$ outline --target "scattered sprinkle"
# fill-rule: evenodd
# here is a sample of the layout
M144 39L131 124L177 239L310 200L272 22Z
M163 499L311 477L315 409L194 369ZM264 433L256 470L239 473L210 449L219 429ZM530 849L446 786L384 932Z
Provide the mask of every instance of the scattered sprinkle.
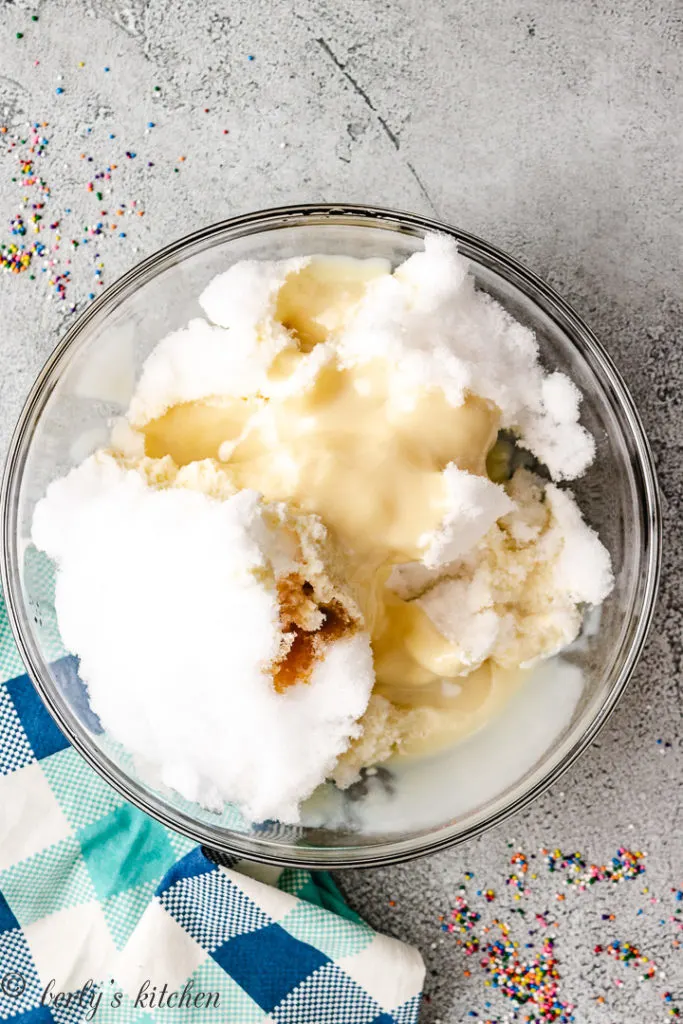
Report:
M5 239L0 233L0 270L14 275L25 274L30 281L42 280L48 283L52 297L66 301L68 292L73 283L73 272L88 265L98 287L104 287L104 262L97 251L90 262L87 253L107 236L125 239L129 236L122 223L106 221L107 211L102 209L88 223L77 225L68 223L73 211L69 205L60 210L50 209L51 191L47 175L50 165L47 158L49 141L45 131L48 126L46 121L34 121L11 130L5 125L0 125L0 155L12 159L10 179L19 189L18 207L10 218ZM110 191L117 166L114 162L98 170L93 167L94 157L82 152L80 157L92 178L84 185L99 205L104 201L105 187ZM138 199L115 202L117 218L145 215ZM72 258L79 250L85 254L74 263ZM66 309L74 313L78 305L73 301ZM87 294L90 300L95 296L91 289Z
M605 953L613 959L628 966L644 970L641 976L642 981L653 978L656 973L656 967L650 958L641 953L638 947L627 941L614 940L606 946L597 945L593 951L597 954Z
M564 885L577 885L581 891L599 882L609 882L616 883L626 880L632 880L645 872L644 853L630 850L621 846L608 864L604 865L587 864L580 853L565 854L559 848L552 851L543 848L541 852L545 859L547 868L551 873L564 872Z
M477 912L471 909L465 895L461 895L456 898L454 907L451 912L449 921L442 922L442 930L451 933L457 932L464 934L470 932L481 919L481 915Z
M528 895L529 891L526 882L525 877L528 871L529 865L526 855L522 851L517 851L510 857L510 863L515 869L506 879L506 885L516 890L518 894Z
M593 920L608 935L588 948L597 956L629 968L624 976L591 972L591 992L587 995L583 986L575 993L564 993L560 967L562 928L570 919L564 909L568 897L586 899L578 894L592 891L596 884L602 884L607 895L613 885L640 879L646 870L646 853L621 846L606 864L593 864L579 852L569 853L544 848L530 856L516 847L514 840L509 843L511 873L507 876L505 892L497 894L494 885L480 885L471 896L467 890L475 875L468 870L457 891L452 910L439 918L440 930L450 935L463 956L463 976L468 979L479 972L490 999L466 1013L479 1024L578 1024L573 998L589 998L611 1012L605 1023L623 1018L623 1004L614 1000L632 999L633 984L652 983L663 977L654 959L634 942L613 933L623 926L623 918L602 904ZM535 858L564 888L555 894L556 912L537 904L539 873L532 870ZM672 887L669 917L661 916L656 921L661 928L673 928L674 936L683 930L683 888ZM666 991L662 996L669 1019L682 1017L674 992ZM634 891L647 898L647 906L664 902L645 886ZM508 1008L495 1015L494 990L508 1002ZM507 921L503 919L498 905L509 901ZM671 945L678 950L682 943L674 937ZM636 909L636 919L645 913L642 907ZM544 900L548 899L546 883ZM602 993L594 991L600 985Z
M520 954L518 943L509 939L509 927L497 921L502 936L486 945L481 965L488 977L486 984L497 989L518 1007L524 1006L528 1014L530 1010L533 1016L527 1016L527 1020L563 1023L573 1021L573 1005L560 997L560 977L553 938L545 938L539 951L527 958Z

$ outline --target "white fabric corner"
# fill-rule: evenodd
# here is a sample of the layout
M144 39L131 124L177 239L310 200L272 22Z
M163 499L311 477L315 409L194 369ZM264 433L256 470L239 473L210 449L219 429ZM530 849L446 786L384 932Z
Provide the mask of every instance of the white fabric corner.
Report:
M131 998L135 998L142 985L147 982L160 988L166 983L170 991L181 988L199 965L209 956L202 948L166 911L156 898L149 905L114 964L114 976L125 993Z
M5 869L71 836L72 830L42 770L39 761L0 777L0 871Z
M93 902L63 909L24 926L23 931L37 969L42 987L54 978L54 991L73 991L83 987L88 980L97 980L106 972L116 956L117 951L100 904Z
M392 1010L422 991L426 967L418 950L390 937L376 934L371 943L359 953L337 959L338 966L368 992L387 1012Z

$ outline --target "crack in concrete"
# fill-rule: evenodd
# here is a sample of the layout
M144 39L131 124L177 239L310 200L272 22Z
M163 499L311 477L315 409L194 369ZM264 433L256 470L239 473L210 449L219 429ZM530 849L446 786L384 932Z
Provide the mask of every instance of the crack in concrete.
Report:
M361 98L393 145L396 151L400 151L400 141L398 137L392 130L378 111L370 96L356 80L347 69L346 65L338 58L325 39L317 36L316 41L323 51L334 64L355 91ZM438 218L439 214L427 188L412 164L404 158L403 162L410 172L433 213Z
M418 174L414 167L409 161L405 161L407 167L413 176L422 194L426 200L435 216L440 219L439 213L431 197L427 188Z
M349 72L344 64L340 61L324 38L319 37L315 40L321 48L328 56L350 84L354 90L363 100L366 105L371 111L396 150L400 148L400 142L398 138L388 125L386 121L379 113L376 107L368 94Z

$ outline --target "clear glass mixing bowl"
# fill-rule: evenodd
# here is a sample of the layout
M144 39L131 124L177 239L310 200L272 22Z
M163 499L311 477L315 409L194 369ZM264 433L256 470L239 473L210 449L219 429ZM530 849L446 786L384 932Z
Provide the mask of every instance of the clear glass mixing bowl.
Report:
M132 802L167 825L216 850L266 862L315 867L371 865L399 861L468 839L522 807L560 775L599 732L625 687L645 639L655 600L661 544L657 485L649 446L632 400L605 351L574 311L550 288L510 257L470 234L415 216L375 208L313 205L260 212L229 220L185 237L142 262L105 291L76 322L56 348L33 387L13 437L2 490L2 580L14 633L31 677L60 727L93 768ZM583 392L582 419L597 441L597 460L575 488L582 510L611 552L617 585L599 614L588 618L582 636L561 661L548 662L497 720L458 746L438 756L371 773L344 795L327 785L311 800L303 827L246 823L232 807L219 816L156 787L143 765L136 764L104 731L90 708L75 658L69 657L61 644L53 610L53 568L30 544L30 526L34 507L49 482L107 441L109 420L125 411L144 359L161 338L201 313L196 298L211 278L238 260L283 258L312 252L387 257L396 265L418 249L425 233L437 230L454 236L471 264L478 285L536 332L546 368L566 371Z

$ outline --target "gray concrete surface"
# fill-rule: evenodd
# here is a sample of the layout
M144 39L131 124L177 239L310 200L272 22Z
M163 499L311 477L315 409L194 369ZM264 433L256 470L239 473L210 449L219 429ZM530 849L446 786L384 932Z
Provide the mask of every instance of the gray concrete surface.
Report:
M439 915L449 912L466 869L476 874L468 889L491 886L499 894L491 908L507 921L518 907L555 914L561 997L576 1004L575 1020L587 1024L657 1024L672 1019L662 993L669 990L683 1003L683 955L676 936L674 889L683 888L681 685L683 454L683 345L681 339L683 16L675 0L458 0L299 0L295 3L209 0L4 0L0 5L0 123L10 127L0 139L0 240L22 194L7 143L27 120L47 121L48 150L41 165L52 190L44 217L60 217L63 242L119 204L137 199L146 216L120 216L98 243L106 282L159 246L192 228L241 211L291 201L338 199L392 205L437 215L507 248L566 295L602 337L633 391L656 452L663 491L666 532L665 570L657 619L644 657L626 697L597 743L553 790L506 825L467 846L408 866L342 876L347 899L374 925L420 946L430 966L423 1021L502 1020L515 1006L484 986L484 971L440 930ZM92 249L81 245L74 255L68 301L52 301L43 275L0 276L0 457L29 385L64 327L94 288ZM541 867L526 902L517 903L506 885L512 843L532 853L545 844L581 852L601 864L622 844L648 852L646 875L619 885L604 882L559 903L557 878ZM593 953L593 946L615 940L631 942L658 965L656 978L639 982L642 970ZM112 161L118 164L99 201L86 183Z

